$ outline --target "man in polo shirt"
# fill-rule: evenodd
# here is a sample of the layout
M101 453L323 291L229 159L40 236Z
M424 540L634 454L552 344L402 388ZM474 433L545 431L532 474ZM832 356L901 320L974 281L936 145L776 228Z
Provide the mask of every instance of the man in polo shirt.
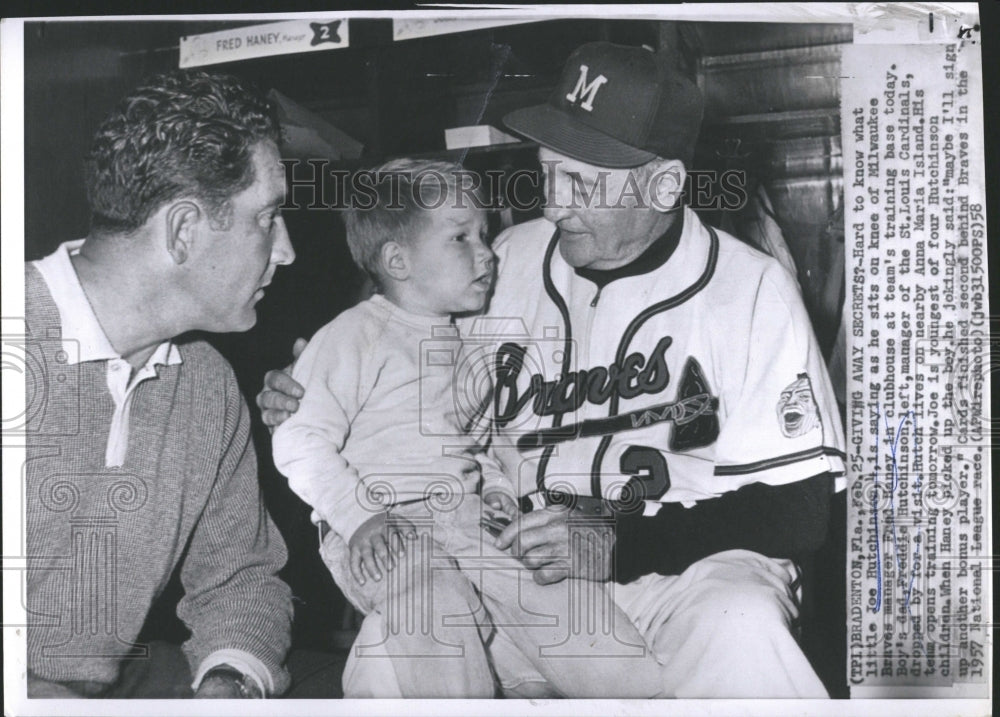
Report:
M511 549L539 583L586 579L606 582L664 667L666 694L678 697L826 697L826 691L797 644L798 561L818 549L826 535L830 497L843 479L844 437L832 390L795 281L777 261L706 225L679 201L703 114L699 90L645 49L592 42L572 54L548 103L515 111L504 119L509 128L539 143L546 187L544 218L509 228L494 244L500 272L487 316L462 328L467 342L483 346L492 380L493 447L517 488L533 505L498 536L496 546ZM547 686L505 639L501 628L490 647L498 676L508 692L544 696ZM295 409L299 389L282 372L270 372L258 401L271 425ZM595 549L612 530L612 549Z
M28 376L29 394L44 395L45 410L31 417L27 470L27 549L31 559L27 583L29 696L143 697L259 697L283 693L290 681L284 663L290 640L291 596L277 573L286 560L285 545L261 502L248 412L229 364L203 340L177 337L194 330L217 332L246 331L256 323L255 307L278 266L291 263L295 256L279 211L286 186L276 144L278 130L265 100L232 77L180 71L154 78L124 100L97 130L85 168L93 228L86 239L64 243L51 255L26 265L27 339L40 370ZM176 610L192 634L183 646L135 643L150 608L178 567L185 592Z

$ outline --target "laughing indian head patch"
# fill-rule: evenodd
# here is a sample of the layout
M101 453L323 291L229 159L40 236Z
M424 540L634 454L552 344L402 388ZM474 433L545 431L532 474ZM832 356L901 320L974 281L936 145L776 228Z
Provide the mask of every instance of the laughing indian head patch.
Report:
M786 387L781 393L776 408L779 425L783 435L788 438L797 438L820 426L821 422L810 379L806 373L799 373L796 380Z

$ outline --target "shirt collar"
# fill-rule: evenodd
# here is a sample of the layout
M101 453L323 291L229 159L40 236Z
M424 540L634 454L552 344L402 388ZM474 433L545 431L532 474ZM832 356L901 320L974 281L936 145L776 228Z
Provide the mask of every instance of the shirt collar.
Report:
M372 302L395 319L413 328L425 330L428 336L436 336L451 335L457 332L451 317L432 316L413 313L402 308L390 301L381 294L374 294L371 298Z
M72 264L71 257L79 252L84 240L76 240L62 243L54 253L33 263L45 282L60 314L61 334L62 345L70 364L92 361L121 359L120 354L114 349L95 315ZM145 366L181 364L182 360L179 348L169 340L159 344L147 361Z

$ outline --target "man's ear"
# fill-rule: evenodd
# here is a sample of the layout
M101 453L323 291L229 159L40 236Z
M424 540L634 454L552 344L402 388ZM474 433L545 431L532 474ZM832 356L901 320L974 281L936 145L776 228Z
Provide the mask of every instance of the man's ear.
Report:
M168 208L165 215L166 231L166 247L175 264L179 265L185 263L194 249L199 223L202 217L202 210L195 202L188 200L182 200L175 203Z
M380 252L380 259L383 271L391 278L398 281L402 281L408 278L410 273L410 262L405 247L399 243L391 240L383 245Z
M653 162L649 182L649 188L651 204L658 211L664 212L679 206L683 198L683 194L686 177L686 170L682 161L675 159L660 159Z

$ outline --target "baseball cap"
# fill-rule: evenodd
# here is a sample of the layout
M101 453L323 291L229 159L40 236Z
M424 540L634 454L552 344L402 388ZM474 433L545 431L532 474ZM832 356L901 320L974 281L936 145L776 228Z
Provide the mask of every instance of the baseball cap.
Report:
M650 49L594 41L579 47L568 59L559 82L547 103L517 110L504 116L504 122L510 129L562 154L600 167L619 168L640 166L658 156L680 160L690 165L703 114L703 101L699 87L670 67Z

